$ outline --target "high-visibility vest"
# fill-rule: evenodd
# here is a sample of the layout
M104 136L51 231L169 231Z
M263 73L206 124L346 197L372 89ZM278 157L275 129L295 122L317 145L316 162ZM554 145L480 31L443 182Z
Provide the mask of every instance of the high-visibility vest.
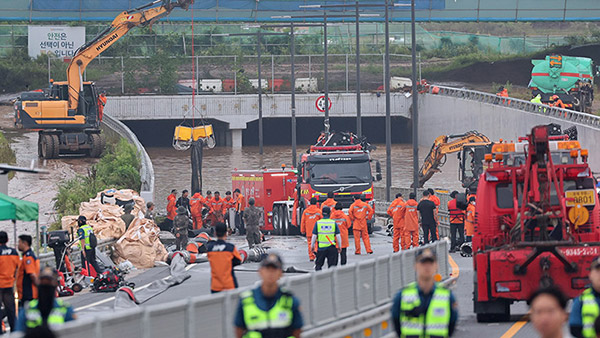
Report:
M292 295L284 291L273 307L267 311L260 309L256 304L252 289L241 294L241 301L243 312L243 317L247 332L243 337L246 338L260 338L264 335L283 337L288 337L292 336L292 332L291 326L293 322L293 310L292 312L293 300Z
M80 227L84 232L85 249L87 250L91 250L92 248L90 242L90 234L93 233L93 230L90 225L86 224Z
M449 329L451 310L450 296L451 294L449 290L438 284L436 286L429 305L425 314L421 314L418 316L411 316L410 313L421 305L421 301L419 295L416 283L411 283L402 290L400 310L401 338L412 337L426 338L435 337L449 337Z
M450 219L450 223L454 224L463 223L464 223L464 211L458 208L457 206L456 199L454 199L448 202L448 210Z
M27 303L25 310L26 326L28 328L35 328L41 326L43 323L42 315L38 308L38 300L34 299ZM47 319L47 323L50 327L58 325L64 324L66 315L68 310L63 301L59 299L56 300L58 307L54 307L51 311Z
M582 304L581 312L582 318L583 329L582 331L583 337L596 337L594 325L596 319L600 314L600 308L593 293L591 288L589 288L584 291L580 297Z
M316 223L318 235L317 239L319 248L325 248L331 246L335 246L336 241L335 238L335 231L337 226L335 220L329 218L325 219L321 219Z

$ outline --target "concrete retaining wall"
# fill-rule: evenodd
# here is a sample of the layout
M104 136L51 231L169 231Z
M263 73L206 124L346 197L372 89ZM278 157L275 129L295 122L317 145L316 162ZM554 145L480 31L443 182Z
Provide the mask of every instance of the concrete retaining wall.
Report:
M488 136L491 140L496 141L500 139L517 141L518 137L527 135L535 125L554 123L560 124L563 129L576 125L578 130L579 140L582 146L591 150L596 145L600 144L600 128L576 122L572 122L566 119L539 114L497 104L481 102L469 99L439 95L426 94L420 98L419 119L419 145L424 146L431 146L434 139L440 135L462 133L472 130L476 130ZM600 170L600 156L595 156L594 152L590 150L590 163L593 170Z

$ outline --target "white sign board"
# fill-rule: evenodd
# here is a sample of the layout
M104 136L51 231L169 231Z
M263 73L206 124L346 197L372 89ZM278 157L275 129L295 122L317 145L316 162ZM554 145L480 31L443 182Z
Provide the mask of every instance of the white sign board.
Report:
M69 58L74 56L76 49L85 44L85 27L48 26L28 26L28 52L30 57L36 57L42 54L51 53L60 58Z

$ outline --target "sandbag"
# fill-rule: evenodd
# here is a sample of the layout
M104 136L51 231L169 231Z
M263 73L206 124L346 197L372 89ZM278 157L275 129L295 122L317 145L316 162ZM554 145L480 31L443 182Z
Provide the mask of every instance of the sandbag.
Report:
M116 205L123 205L129 203L133 203L133 209L132 214L135 215L144 215L146 211L146 204L143 198L141 198L137 192L131 189L123 189L119 190L115 189L106 189L106 190L99 192L96 197L96 200L101 201L104 194L104 199L111 198L116 198Z
M153 267L155 261L166 261L167 257L167 251L159 239L160 228L153 221L148 219L136 217L132 222L127 231L115 244L115 252L117 256L117 264L128 259L136 268L149 268Z

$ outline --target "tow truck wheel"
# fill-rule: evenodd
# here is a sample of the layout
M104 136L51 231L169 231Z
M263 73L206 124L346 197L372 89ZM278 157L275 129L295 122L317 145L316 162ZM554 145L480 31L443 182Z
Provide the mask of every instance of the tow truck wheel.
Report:
M289 228L288 214L288 210L287 206L282 206L280 210L281 210L281 225L282 223L281 231L281 235L289 236L290 229Z
M273 234L276 235L280 235L280 225L281 227L280 221L281 223L280 216L280 210L279 206L275 206L273 209Z

